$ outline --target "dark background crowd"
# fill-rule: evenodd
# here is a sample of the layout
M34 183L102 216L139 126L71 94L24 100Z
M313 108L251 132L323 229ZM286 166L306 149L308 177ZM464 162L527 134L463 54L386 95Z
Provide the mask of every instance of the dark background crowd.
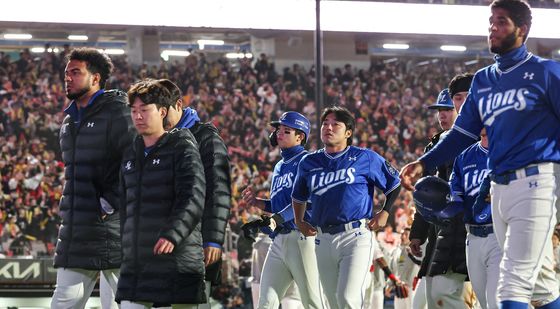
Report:
M231 162L232 200L223 286L214 290L216 299L229 299L229 307L241 307L246 298L244 286L237 278L250 276L251 243L240 236L240 226L258 214L256 209L247 208L239 194L249 184L254 185L266 197L274 164L280 159L279 149L269 146L270 121L278 119L283 111L294 110L303 113L313 124L307 148L317 150L319 140L316 120L314 67L306 68L296 64L283 68L275 68L274 63L264 55L251 59L229 60L225 58L210 59L204 53L194 53L187 57L151 66L132 67L125 56L111 57L116 67L107 87L127 90L132 83L144 78L168 78L177 83L183 91L185 104L196 109L202 121L212 122L218 129L228 148ZM65 95L63 79L66 49L59 53L33 54L24 49L16 60L0 52L0 187L0 252L6 256L52 256L59 224L58 206L63 184L63 168L58 147L58 134L68 100ZM398 168L420 156L430 137L439 130L435 113L425 108L435 102L437 95L454 75L464 72L473 72L492 60L482 59L475 65L465 66L465 59L452 58L432 59L409 57L393 58L372 56L370 68L357 68L347 65L341 68L324 68L324 106L336 104L347 108L356 116L357 123L353 145L374 149ZM393 238L390 228L398 232L410 225L414 211L410 192L403 190L395 205L390 221L391 226L382 237ZM376 195L376 206L381 203Z

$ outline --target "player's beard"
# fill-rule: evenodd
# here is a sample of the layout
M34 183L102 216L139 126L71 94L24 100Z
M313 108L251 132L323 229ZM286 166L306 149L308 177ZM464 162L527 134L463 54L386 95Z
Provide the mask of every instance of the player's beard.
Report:
M513 32L502 39L499 46L490 46L490 51L495 54L502 55L506 53L511 50L515 46L516 42L518 35L517 37L516 31L513 31Z
M92 87L90 82L88 79L88 83L82 88L78 90L74 90L76 91L72 93L71 92L67 92L66 97L71 100L75 100L81 97L90 91Z

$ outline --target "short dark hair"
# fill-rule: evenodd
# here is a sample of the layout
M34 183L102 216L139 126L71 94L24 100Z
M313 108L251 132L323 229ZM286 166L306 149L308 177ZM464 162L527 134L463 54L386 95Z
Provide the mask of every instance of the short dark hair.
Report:
M492 9L496 8L500 8L509 12L509 16L517 27L525 25L527 26L527 32L523 39L525 41L527 37L532 24L532 17L531 8L528 3L522 0L494 0L490 6Z
M133 84L130 88L127 93L128 96L129 106L132 106L137 98L141 100L145 104L155 104L159 110L161 107L168 108L173 104L171 93L163 86L155 80L151 79L146 79Z
M96 49L92 48L78 48L72 50L66 57L67 62L73 60L82 61L86 62L86 67L89 72L93 74L100 73L100 80L99 84L101 89L104 89L107 81L114 68L113 64L110 58L105 54L100 52Z
M343 107L337 106L329 107L325 108L321 116L321 124L323 123L328 115L332 113L335 115L335 120L344 123L346 127L346 130L351 130L352 133L349 138L348 136L347 143L348 146L352 145L352 141L355 127L355 119L349 110Z
M450 97L453 98L454 95L460 92L468 92L470 88L474 75L475 74L469 73L462 73L457 75L450 81L448 86L449 92Z
M177 101L181 99L182 97L182 92L181 90L175 83L168 79L160 79L155 82L159 83L169 91L171 95L172 102L171 106L175 107Z

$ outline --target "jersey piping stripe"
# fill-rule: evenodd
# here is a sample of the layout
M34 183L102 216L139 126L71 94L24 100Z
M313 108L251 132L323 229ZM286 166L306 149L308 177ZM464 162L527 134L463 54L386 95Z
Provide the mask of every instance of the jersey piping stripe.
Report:
M346 153L350 148L348 145L347 148L343 151L335 156L334 157L327 153L326 148L323 148L323 152L326 157L332 160L333 159L339 158L340 157Z
M393 187L389 190L383 193L386 195L393 191L400 185L401 185L400 181L398 182L393 186L395 187Z
M504 71L501 71L498 66L497 64L496 66L496 71L500 74L506 74L511 72L517 68L530 59L533 55L532 53L528 53L527 57L516 64L510 68Z
M303 154L308 153L306 152L308 151L304 150L294 156L288 160L287 161L283 161L282 164L286 164L290 163L295 159L299 157Z
M461 133L475 140L478 140L478 136L473 134L466 130L456 125L454 125L452 129L452 130L456 130Z

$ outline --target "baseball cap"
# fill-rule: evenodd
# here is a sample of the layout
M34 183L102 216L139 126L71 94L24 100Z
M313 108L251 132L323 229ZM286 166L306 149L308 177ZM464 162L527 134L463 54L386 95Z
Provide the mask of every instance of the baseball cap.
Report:
M292 111L290 111L282 114L278 121L273 121L269 124L277 128L280 124L285 126L303 131L305 134L306 138L309 137L310 131L310 123L308 119L300 113Z
M428 106L429 109L454 109L453 101L452 100L449 94L449 90L446 88L441 91L438 96L437 101L435 104Z

